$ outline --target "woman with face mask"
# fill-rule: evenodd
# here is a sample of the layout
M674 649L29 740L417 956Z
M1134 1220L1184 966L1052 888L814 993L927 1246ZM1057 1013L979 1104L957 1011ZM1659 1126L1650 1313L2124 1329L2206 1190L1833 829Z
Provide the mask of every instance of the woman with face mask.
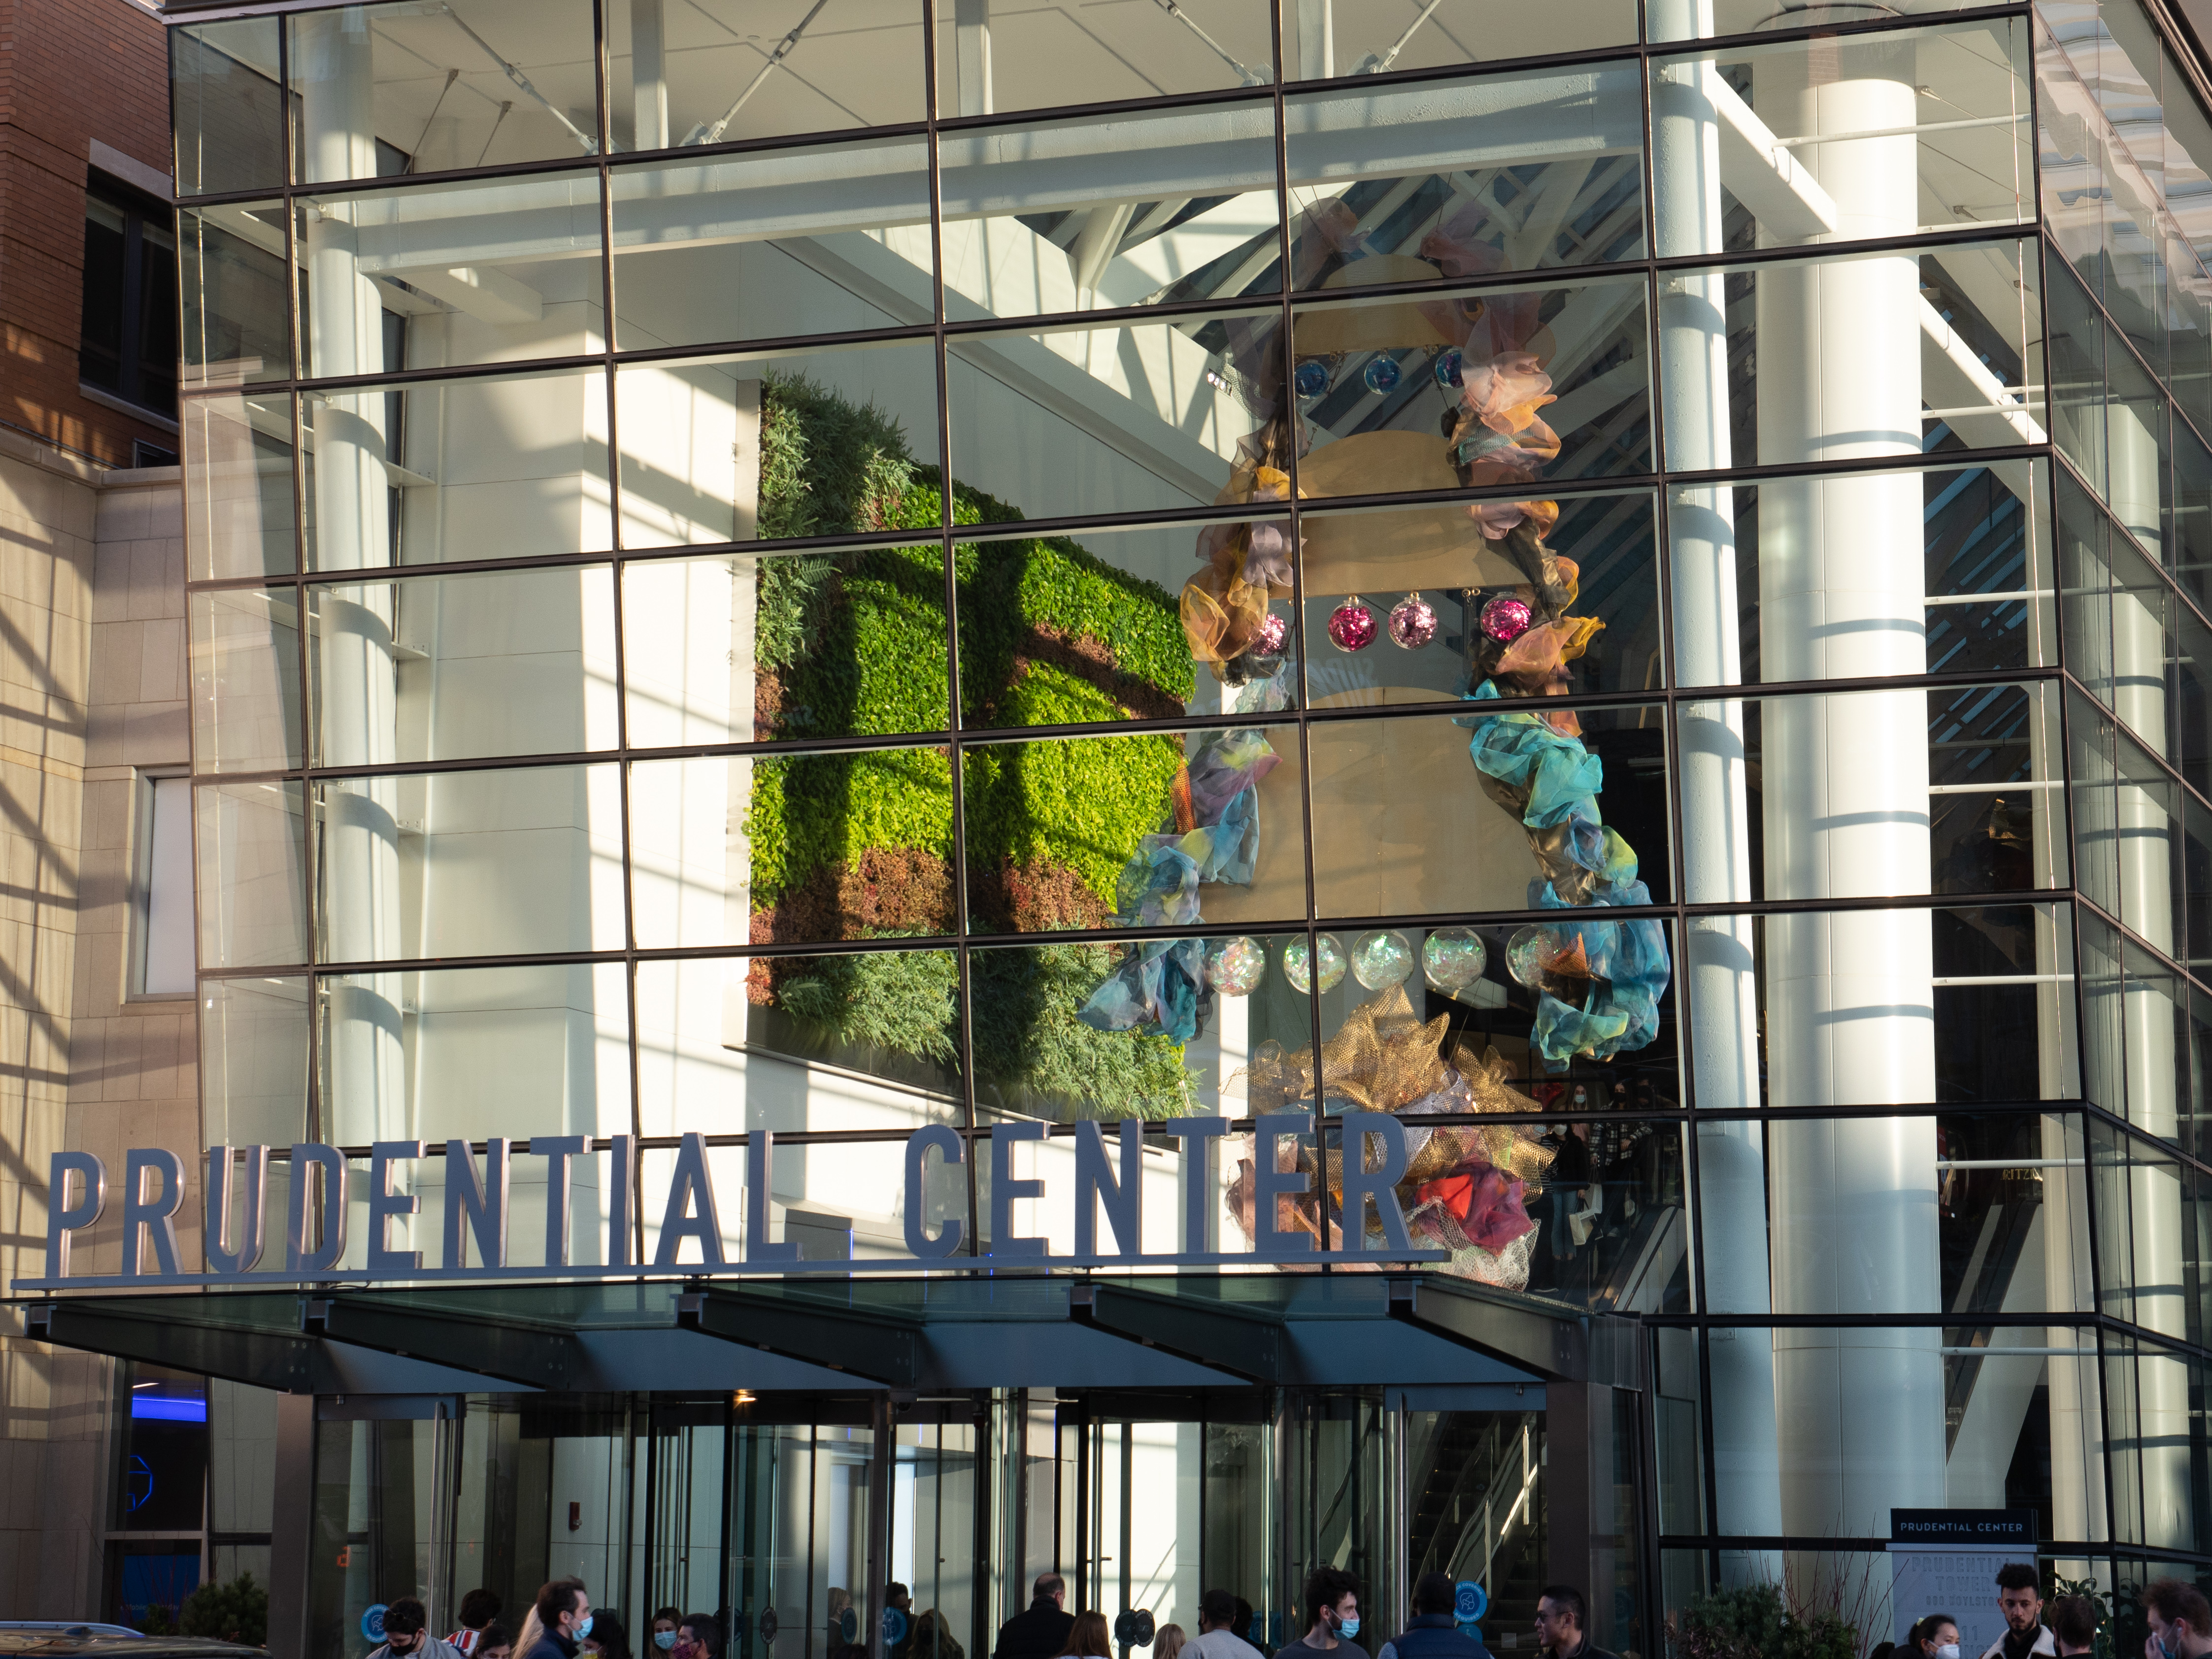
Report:
M1923 1659L1960 1659L1960 1634L1955 1620L1947 1613L1933 1613L1925 1618L1914 1626L1907 1645L1908 1652Z
M651 1628L653 1647L658 1654L672 1653L676 1645L683 1614L675 1607L664 1607L653 1614Z

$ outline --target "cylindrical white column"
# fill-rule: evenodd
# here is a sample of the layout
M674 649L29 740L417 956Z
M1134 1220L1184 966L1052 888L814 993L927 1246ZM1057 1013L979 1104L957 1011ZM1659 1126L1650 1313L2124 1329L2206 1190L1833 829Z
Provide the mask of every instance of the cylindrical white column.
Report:
M1926 893L1930 880L1925 694L1905 690L1765 703L1761 743L1767 896L1820 898ZM1762 678L1771 682L1912 673L1926 669L1921 481L1910 474L1766 483L1759 495ZM1760 462L1784 464L1920 453L1922 307L1917 261L1908 253L1768 269L1759 273L1756 303ZM1775 1354L1784 1531L1885 1536L1890 1508L1942 1504L1946 1444L1942 1369L1936 1329L1778 1332ZM1775 1307L1780 1311L1828 1314L1933 1313L1941 1310L1932 1118L1781 1121L1771 1127ZM1766 925L1768 1058L1771 1103L1793 1106L1933 1102L1935 1089L1931 926L1924 910L1771 916ZM1891 132L1916 125L1916 58L1911 42L1876 39L1761 61L1754 73L1754 107L1783 134ZM1839 237L1908 233L1917 224L1917 140L1909 132L1797 148L1796 151L1837 204Z
M1719 696L1680 706L1677 733L1686 897L1696 902L1753 899L1742 701ZM1734 492L1725 485L1678 486L1668 504L1676 684L1731 688L1741 681ZM1659 301L1662 397L1668 467L1674 471L1720 471L1732 465L1724 278L1716 272L1663 278ZM1681 945L1690 1015L1694 1104L1703 1113L1759 1105L1757 1000L1751 922L1745 917L1694 920ZM1716 1451L1715 1529L1771 1536L1783 1531L1771 1334L1748 1329L1715 1333L1709 1346L1713 1421L1729 1425ZM1708 1312L1765 1315L1771 1311L1763 1134L1755 1121L1699 1122L1698 1230ZM1719 255L1723 225L1714 62L1670 64L1652 86L1656 247L1662 255ZM1660 0L1653 21L1661 38L1694 38L1712 33L1711 0ZM1729 1583L1779 1581L1782 1563L1775 1552L1738 1552L1723 1558Z
M323 959L338 961L387 960L399 953L398 842L393 786L385 779L330 786L322 811ZM312 410L316 562L319 568L365 568L389 564L392 554L383 392L325 396ZM363 604L326 592L319 598L319 719L324 755L341 763L377 764L397 757L392 606L388 593ZM375 974L331 988L326 1004L325 1132L345 1141L398 1138L406 1131L398 976ZM372 47L365 16L356 9L303 16L298 26L302 142L311 178L331 180L375 175ZM382 308L376 286L360 271L349 204L307 210L307 332L314 374L323 378L383 372Z

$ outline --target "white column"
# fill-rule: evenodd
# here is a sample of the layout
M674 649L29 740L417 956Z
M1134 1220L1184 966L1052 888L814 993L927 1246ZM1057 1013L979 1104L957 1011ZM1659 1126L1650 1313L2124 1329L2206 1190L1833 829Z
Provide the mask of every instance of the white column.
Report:
M1701 903L1752 900L1743 702L1719 695L1681 706L1678 734L1686 897ZM1727 485L1678 487L1668 505L1677 684L1732 688L1741 682L1734 493ZM1698 918L1684 938L1684 976L1689 994L1694 1100L1700 1113L1759 1106L1758 1024L1752 925L1747 918ZM1717 274L1664 277L1659 301L1662 404L1669 469L1708 471L1732 465L1724 278ZM1763 1134L1756 1121L1699 1122L1698 1224L1709 1312L1764 1315L1771 1311ZM1715 1332L1710 1352L1713 1420L1731 1425L1717 1452L1714 1527L1726 1532L1772 1535L1782 1530L1771 1334L1761 1329ZM1701 60L1668 67L1653 87L1655 186L1660 253L1718 256L1723 245L1718 125L1712 97L1718 64ZM1652 25L1661 38L1697 38L1712 33L1711 0L1662 0ZM1782 1561L1774 1552L1742 1552L1723 1559L1726 1583L1779 1582Z
M665 40L662 0L630 0L631 67L634 148L642 150L666 148L669 143L668 103L665 75Z
M1930 883L1925 694L1916 690L1766 704L1762 743L1766 881L1770 896L1818 898L1925 893ZM1921 481L1907 474L1762 485L1760 586L1763 677L1771 682L1924 672L1924 560ZM1920 325L1917 262L1903 255L1761 270L1756 293L1760 461L1773 464L1920 453ZM1891 1509L1944 1503L1945 1419L1939 1332L1868 1329L1778 1332L1775 1352L1785 1531L1885 1536ZM1781 1121L1771 1127L1775 1304L1782 1310L1843 1314L1939 1311L1934 1120L1924 1118ZM1931 927L1925 911L1773 916L1766 925L1769 1084L1777 1106L1931 1102L1935 1094ZM1753 107L1783 134L1893 131L1916 124L1916 66L1911 41L1842 42L1828 80L1814 84L1811 57L1765 59L1755 71ZM1851 239L1910 232L1917 223L1917 139L1909 135L1803 146L1795 151L1837 204L1838 234Z
M400 927L398 835L393 785L385 780L332 786L323 811L325 953L330 960L369 960L398 954ZM315 542L319 568L368 568L390 562L389 482L386 471L384 392L324 397L313 410ZM382 599L360 605L325 593L320 601L320 720L325 754L351 763L385 763L396 756L396 695L389 590ZM405 1126L398 976L378 975L329 991L325 1073L331 1086L324 1132L349 1141L401 1136ZM365 19L357 10L307 15L299 21L300 58L307 81L300 109L309 176L325 180L374 176L373 52ZM375 285L360 271L349 203L308 210L305 228L310 349L319 377L382 373L382 310Z

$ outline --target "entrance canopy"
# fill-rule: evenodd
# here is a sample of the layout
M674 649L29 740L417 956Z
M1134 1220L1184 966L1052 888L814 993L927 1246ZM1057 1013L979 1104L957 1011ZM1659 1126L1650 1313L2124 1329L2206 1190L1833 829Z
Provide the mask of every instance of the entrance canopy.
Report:
M62 1346L183 1368L260 1388L320 1395L866 1388L908 1392L1016 1388L1496 1387L1502 1405L1531 1386L1561 1381L1637 1387L1634 1322L1429 1273L1273 1273L1125 1277L945 1276L738 1284L703 1279L399 1290L344 1289L58 1298L27 1304L28 1335Z

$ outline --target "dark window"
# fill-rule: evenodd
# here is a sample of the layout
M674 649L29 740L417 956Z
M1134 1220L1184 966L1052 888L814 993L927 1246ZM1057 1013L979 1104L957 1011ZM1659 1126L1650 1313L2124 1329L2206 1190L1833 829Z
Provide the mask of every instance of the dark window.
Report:
M166 417L175 415L179 331L175 240L171 211L98 184L87 193L80 381Z

